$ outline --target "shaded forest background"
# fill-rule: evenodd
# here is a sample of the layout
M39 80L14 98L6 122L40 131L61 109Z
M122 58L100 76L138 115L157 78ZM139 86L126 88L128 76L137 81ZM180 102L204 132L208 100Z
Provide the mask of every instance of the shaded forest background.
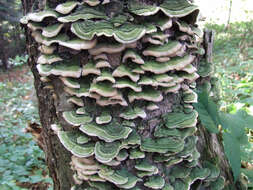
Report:
M33 88L33 79L28 67L26 64L27 58L25 51L25 41L22 29L19 24L19 19L22 15L21 3L17 0L1 0L0 5L0 113L0 189L7 190L16 190L29 189L33 188L52 189L52 182L48 175L48 172L44 160L44 155L42 151L33 140L33 136L29 133L25 133L27 126L32 125L35 123L39 124L37 105L35 92ZM220 88L220 99L218 103L222 112L235 113L239 110L244 110L249 114L253 115L253 11L252 0L213 0L211 4L209 0L197 0L194 2L199 5L202 12L200 17L199 26L202 28L214 29L215 33L214 54L213 61L216 67L214 75L219 78ZM235 143L240 143L241 153L241 179L249 182L248 189L253 189L253 126L248 125L247 127L242 129L248 137L248 143L242 142L235 139Z

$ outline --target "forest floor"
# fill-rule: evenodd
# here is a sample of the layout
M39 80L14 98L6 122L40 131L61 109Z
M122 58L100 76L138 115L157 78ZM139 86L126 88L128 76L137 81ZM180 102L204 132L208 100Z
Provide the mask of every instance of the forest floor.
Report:
M25 129L28 124L35 123L39 123L39 120L37 106L35 91L33 87L33 77L27 65L23 65L9 70L8 72L1 72L0 75L0 190L19 190L30 189L43 190L48 189L51 183L51 180L48 176L48 172L44 160L44 155L42 151L33 140L31 134L25 133Z

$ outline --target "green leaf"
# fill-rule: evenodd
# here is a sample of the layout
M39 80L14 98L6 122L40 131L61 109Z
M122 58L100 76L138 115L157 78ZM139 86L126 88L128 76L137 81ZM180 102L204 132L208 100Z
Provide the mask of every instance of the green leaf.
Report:
M240 111L239 111L235 113L237 114L230 114L222 113L222 111L219 115L222 127L225 131L231 134L236 142L240 145L248 143L248 141L247 137L245 133L245 128L247 125L247 121L241 116L242 112Z
M202 93L198 93L198 103L193 104L194 108L195 108L199 115L200 120L204 127L205 127L212 133L217 133L219 132L217 127L219 124L218 110L216 104L209 98L207 93L205 92L200 92Z
M237 114L239 118L241 118L242 123L243 121L242 126L243 124L245 128L248 128L253 130L253 116L249 115L245 110L240 110L235 114Z
M240 174L241 163L240 152L240 147L239 143L237 143L234 139L234 138L231 134L227 133L223 133L223 138L224 150L227 157L231 166L233 172L234 180L236 181L238 178Z
M220 117L221 125L223 129L223 141L225 153L230 163L233 173L235 182L237 180L240 174L241 162L241 153L240 146L249 142L245 133L245 128L247 121L243 118L246 117L244 112L239 110L236 114L232 114L220 113Z

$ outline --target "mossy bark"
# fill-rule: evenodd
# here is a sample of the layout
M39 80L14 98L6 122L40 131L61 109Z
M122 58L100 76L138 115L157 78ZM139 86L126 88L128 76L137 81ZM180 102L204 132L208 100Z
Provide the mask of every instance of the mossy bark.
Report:
M33 73L35 81L34 85L36 89L39 105L39 111L42 128L43 149L46 156L46 161L52 178L54 182L54 190L69 190L74 183L73 177L73 172L70 167L71 155L63 146L51 128L51 124L60 123L66 130L69 127L62 117L62 112L69 109L69 105L66 100L67 100L66 94L63 90L62 82L56 77L51 77L51 84L54 90L50 90L40 79L39 73L36 68L36 61L39 54L38 45L31 36L31 31L25 28L25 32L27 43L27 51L29 55L28 63ZM225 177L226 181L227 187L232 188L234 187L231 169L225 156L222 144L222 140L220 135L210 134L204 127L199 124L197 133L198 139L197 147L200 154L200 163L207 160L217 165L221 170L221 175ZM159 110L147 115L145 120L138 119L138 124L145 126L145 130L139 131L139 134L143 137L150 137L154 130L155 126L161 122L161 115L172 109L172 105L181 99L182 94L172 95L169 99L165 98L163 102L159 103ZM25 15L26 14L32 11L32 7L41 5L45 1L26 0L22 0ZM125 162L122 162L130 171L133 170L135 162L133 161L129 161ZM120 113L120 109L115 108L112 112L112 116L117 117ZM93 102L86 100L85 105L94 106ZM52 0L48 2L56 5L60 1L54 1ZM116 60L118 55L110 57L111 60ZM152 157L147 156L148 160L153 163ZM140 189L150 189L141 185L140 185ZM100 112L99 108L95 111ZM196 190L198 185L196 182ZM85 55L84 57L84 63L85 61Z

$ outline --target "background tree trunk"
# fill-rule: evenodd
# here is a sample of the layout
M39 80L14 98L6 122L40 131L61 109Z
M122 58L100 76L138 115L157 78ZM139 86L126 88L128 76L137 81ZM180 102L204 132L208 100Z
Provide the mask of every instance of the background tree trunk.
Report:
M38 45L31 36L31 32L26 26L25 30L27 49L29 56L28 63L33 73L35 82L34 83L37 94L39 106L39 112L42 128L41 134L43 147L46 157L46 161L52 178L54 182L54 190L69 190L74 183L73 177L73 172L70 167L71 155L63 146L51 128L51 124L59 123L64 125L66 123L62 117L62 111L67 110L69 106L66 102L66 94L63 90L61 81L55 77L52 83L54 90L54 92L40 80L39 74L36 68L36 61L39 54ZM197 133L196 134L199 139L197 145L198 150L201 155L200 162L207 160L215 160L221 171L221 175L225 177L227 185L230 185L230 188L234 188L233 182L233 178L230 167L226 158L225 157L220 135L210 134L204 127L199 124ZM39 3L34 0L22 0L24 12L25 14L32 12L32 8ZM160 108L167 110L171 109L169 102L164 102L165 106ZM154 125L158 121L150 121L149 125ZM61 2L58 1L49 1L56 4ZM64 126L66 130L69 126ZM115 110L115 115L118 113ZM130 165L129 168L134 167ZM42 1L38 2L42 4Z

